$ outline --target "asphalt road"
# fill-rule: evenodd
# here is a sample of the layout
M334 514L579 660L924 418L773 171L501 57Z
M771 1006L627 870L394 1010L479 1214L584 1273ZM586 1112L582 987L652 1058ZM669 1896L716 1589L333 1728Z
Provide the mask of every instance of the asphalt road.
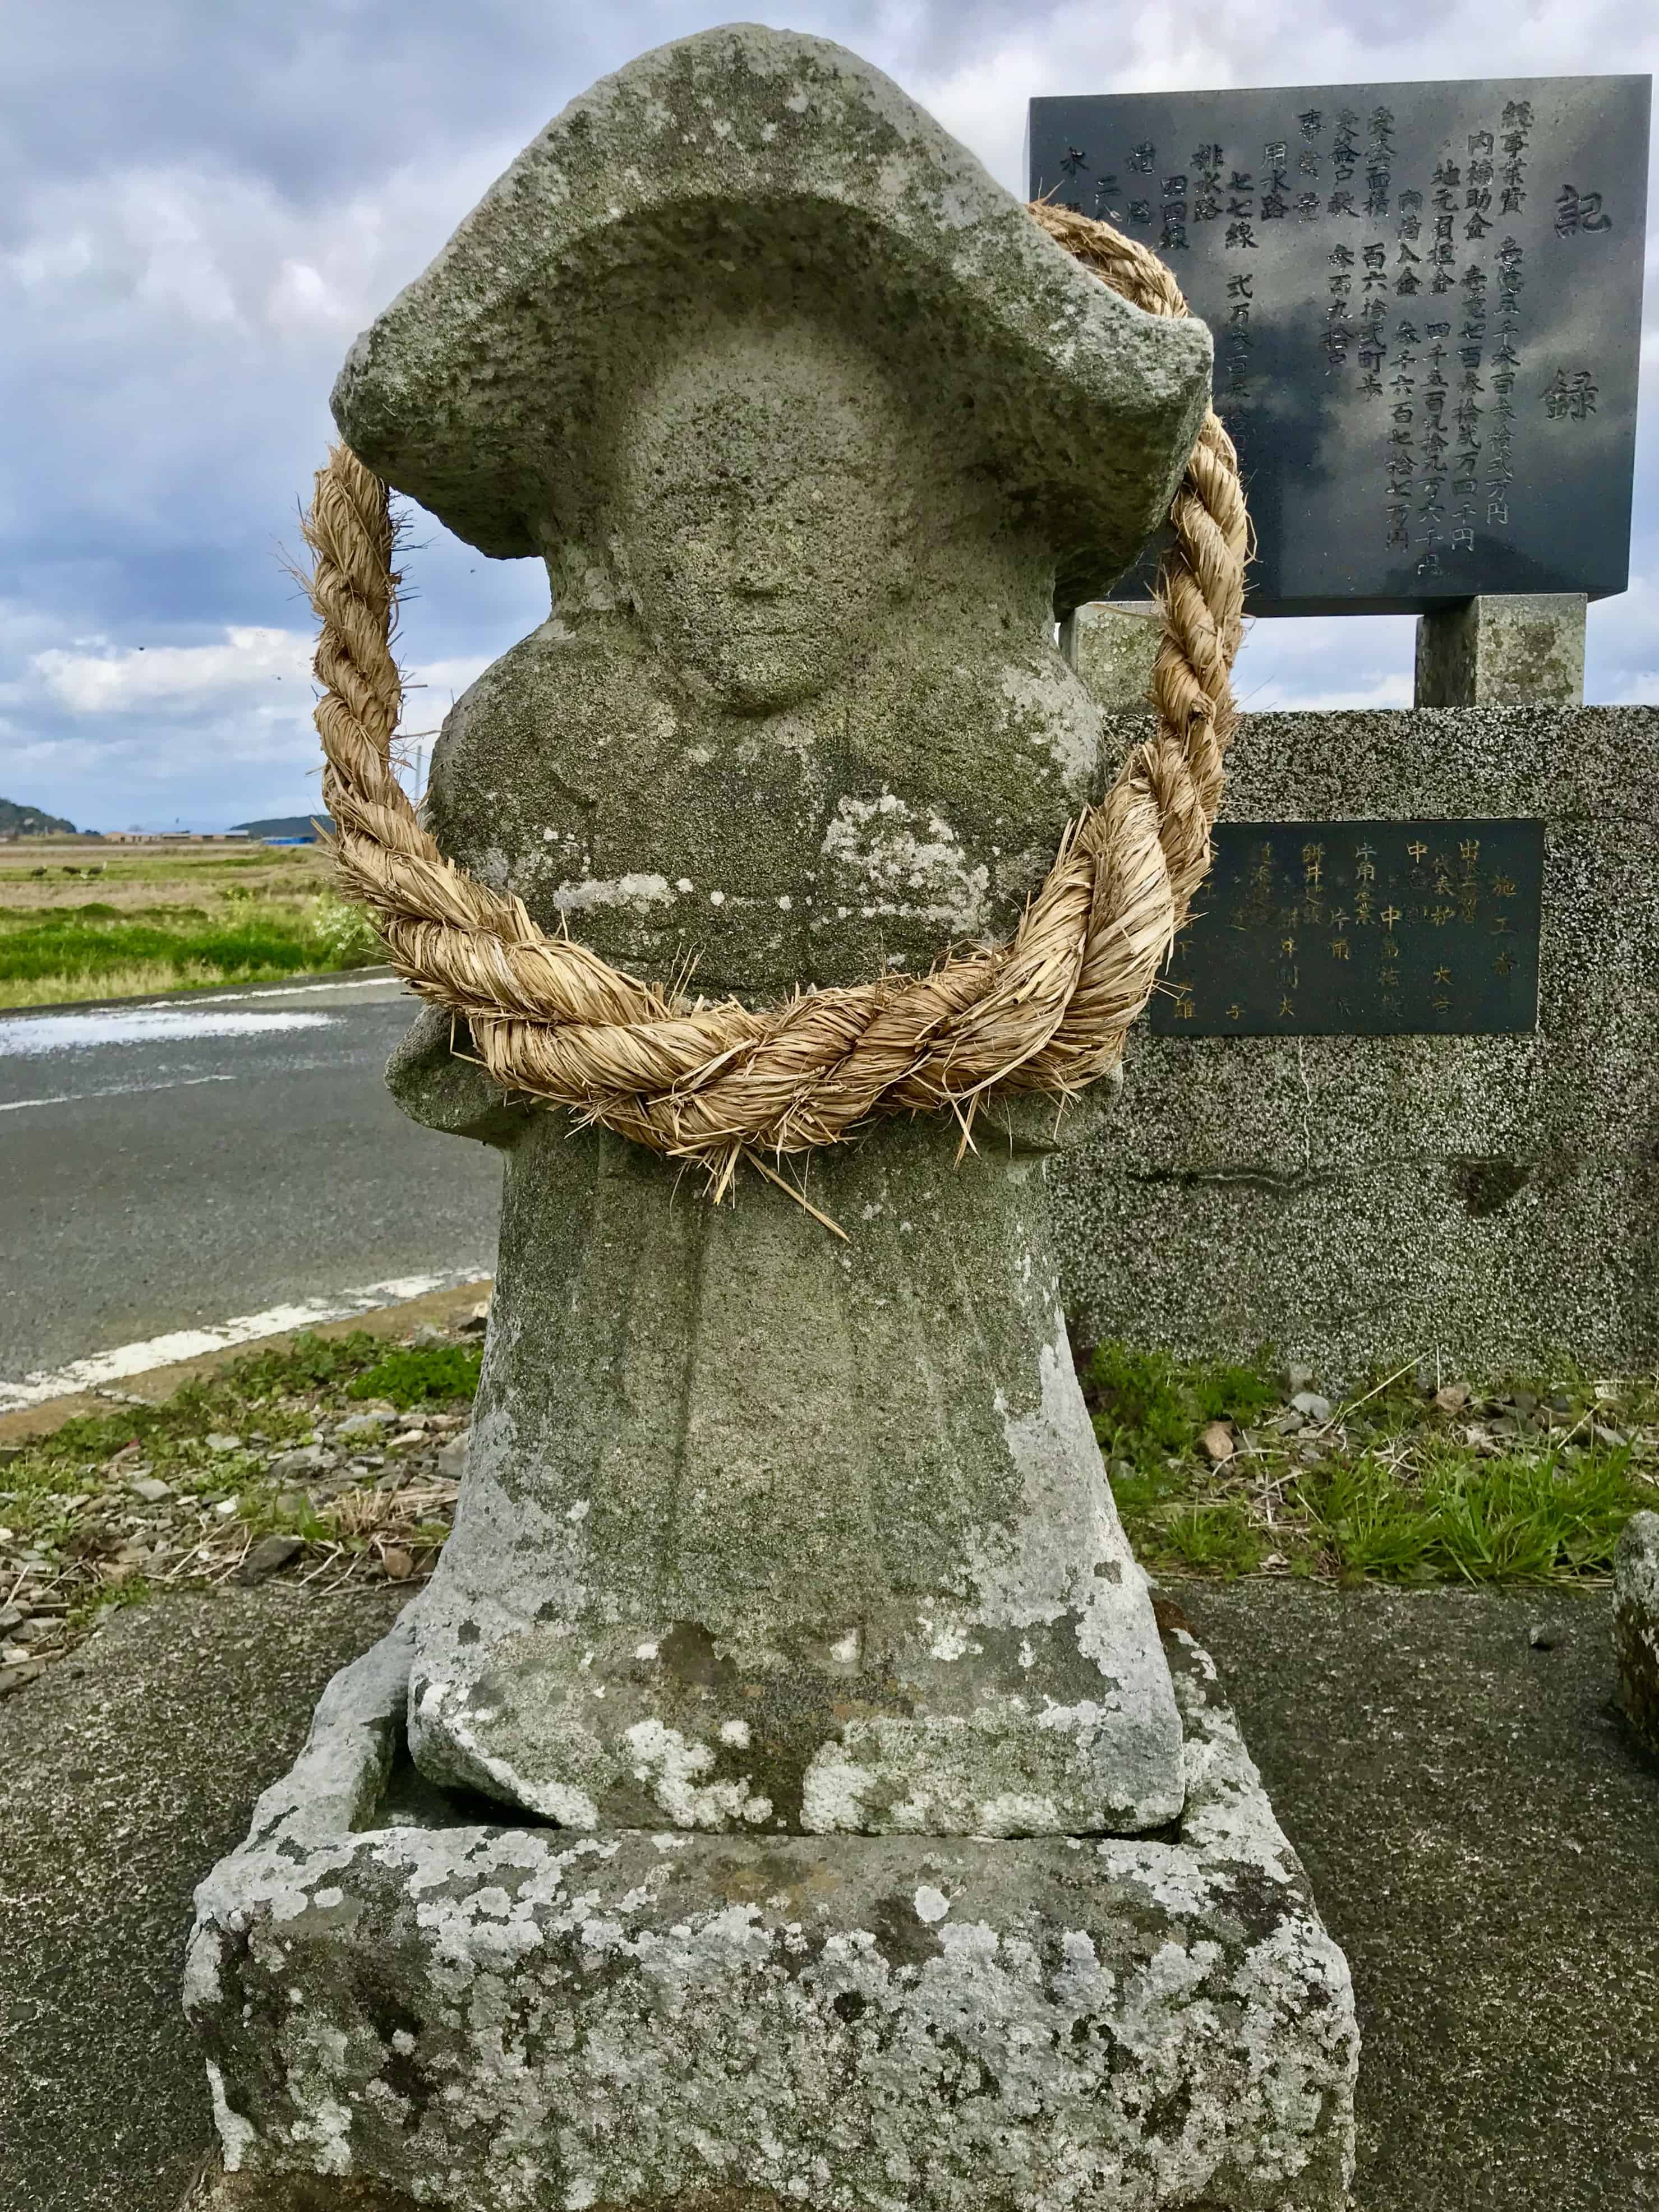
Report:
M395 980L343 976L319 982L34 1014L0 1012L0 1406L40 1394L70 1364L162 1336L296 1306L319 1317L491 1272L501 1184L498 1157L483 1147L419 1129L398 1113L380 1081L385 1060L416 1009Z

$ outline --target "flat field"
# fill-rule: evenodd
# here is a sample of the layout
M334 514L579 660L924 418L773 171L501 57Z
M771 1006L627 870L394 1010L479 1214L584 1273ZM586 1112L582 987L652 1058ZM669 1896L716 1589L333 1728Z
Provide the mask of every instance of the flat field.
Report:
M0 1008L39 1006L266 980L364 964L381 957L377 941L357 910L340 900L329 887L327 855L320 847L276 848L228 842L103 846L78 840L29 839L0 848Z

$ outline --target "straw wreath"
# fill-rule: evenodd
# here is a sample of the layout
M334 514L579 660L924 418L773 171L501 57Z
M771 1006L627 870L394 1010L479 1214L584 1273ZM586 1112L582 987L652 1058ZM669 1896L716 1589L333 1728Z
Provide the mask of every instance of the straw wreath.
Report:
M1231 440L1209 410L1170 512L1174 537L1157 586L1164 629L1149 692L1158 728L1127 760L1106 798L1067 828L1053 866L1006 945L947 951L928 974L798 993L773 1008L692 1000L617 969L565 934L544 934L516 896L493 890L448 861L419 820L391 763L404 693L392 647L398 589L387 487L343 446L332 449L304 528L316 562L307 586L321 628L314 663L336 876L343 893L370 908L392 966L422 998L467 1022L477 1054L505 1095L567 1109L661 1154L701 1164L719 1198L745 1157L775 1182L775 1161L842 1140L883 1113L952 1110L968 1130L976 1103L992 1091L1069 1095L1115 1066L1205 873L1236 710L1231 690L1250 533ZM1172 276L1152 253L1105 224L1041 202L1030 211L1044 230L1104 282L1148 313L1181 318L1190 313Z

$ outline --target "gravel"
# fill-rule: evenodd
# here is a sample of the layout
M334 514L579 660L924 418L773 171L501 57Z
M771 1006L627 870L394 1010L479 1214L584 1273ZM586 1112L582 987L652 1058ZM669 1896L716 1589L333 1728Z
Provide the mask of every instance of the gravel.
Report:
M1322 1426L1331 1419L1333 1409L1331 1401L1325 1396L1310 1389L1297 1392L1290 1401L1293 1410L1309 1420Z
M308 1441L274 1449L269 1437L250 1428L126 1445L100 1464L84 1468L72 1493L27 1492L49 1498L54 1525L26 1541L4 1519L25 1493L4 1492L5 1472L23 1449L10 1446L0 1465L0 1700L15 1695L77 1648L115 1603L198 1584L253 1586L287 1576L318 1596L358 1583L415 1584L430 1573L452 1518L465 1447L465 1413L399 1410L381 1400L355 1405L317 1394ZM171 1481L153 1470L152 1458L163 1459Z

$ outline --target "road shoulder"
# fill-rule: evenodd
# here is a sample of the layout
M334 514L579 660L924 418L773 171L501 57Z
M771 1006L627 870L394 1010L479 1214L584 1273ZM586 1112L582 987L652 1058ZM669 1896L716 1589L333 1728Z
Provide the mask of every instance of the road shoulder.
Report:
M251 1352L286 1352L301 1334L333 1340L360 1332L388 1341L404 1338L424 1324L451 1330L489 1300L493 1279L482 1275L459 1285L384 1306L350 1312L334 1319L307 1322L304 1328L239 1341L185 1360L148 1369L125 1377L118 1389L71 1393L0 1414L0 1448L31 1437L53 1434L69 1420L85 1415L103 1415L125 1401L160 1406L184 1385L220 1373Z

